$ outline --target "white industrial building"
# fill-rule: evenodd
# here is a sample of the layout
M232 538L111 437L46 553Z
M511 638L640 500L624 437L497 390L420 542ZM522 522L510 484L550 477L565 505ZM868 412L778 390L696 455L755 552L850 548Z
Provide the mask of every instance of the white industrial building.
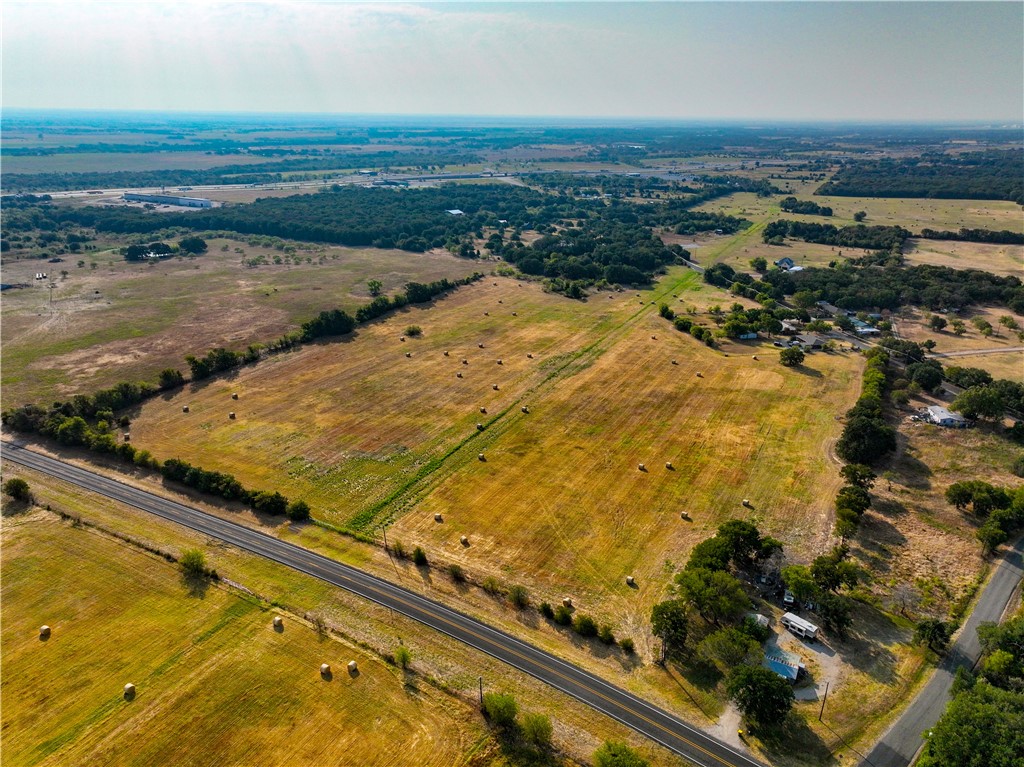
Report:
M183 207L202 208L213 208L213 202L209 199L168 195L158 194L149 194L131 193L127 192L123 194L123 200L130 201L179 206Z

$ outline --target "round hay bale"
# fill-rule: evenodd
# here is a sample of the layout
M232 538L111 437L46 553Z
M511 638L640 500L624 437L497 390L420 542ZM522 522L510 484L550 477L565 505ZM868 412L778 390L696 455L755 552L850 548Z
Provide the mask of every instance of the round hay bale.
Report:
M283 620L281 616L275 616L273 619L273 626L275 629L279 629L283 628Z
M233 412L229 412L229 419L235 419L236 417L236 413L232 411Z
M331 674L331 666L327 663L323 663L320 668L320 672L322 676L327 676Z
M478 347L482 349L485 348L484 344L482 343L478 343Z
M123 691L123 695L125 699L129 700L135 697L136 692L136 688L133 683L129 683L124 685Z
M125 433L123 436L124 442L130 442L130 433Z
M752 355L752 359L756 361L758 360L758 355Z
M512 316L516 317L518 316L517 312L512 312Z
M47 625L42 625L39 630L39 635L41 639L45 639L50 637L51 633L51 628Z
M528 359L533 359L533 355L532 353L528 353L527 356Z
M729 354L728 353L724 353L723 356L725 357L729 357Z
M469 363L467 358L463 358L462 360L462 364L464 365L468 365Z
M480 407L480 411L482 414L486 414L487 411L485 407Z
M411 352L406 352L405 355L407 358L411 358L412 354Z
M482 423L477 423L476 426L477 430L482 431L484 430L484 424Z
M573 602L571 597L563 597L562 602L563 606L569 608L573 608Z
M467 536L466 535L462 535L461 537L460 535L460 542L462 546L467 547L469 546L469 540Z
M688 511L683 510L680 514L681 518L685 519L689 519L690 517Z
M182 412L185 413L189 413L190 409L188 405L186 405L182 407Z
M528 406L523 405L521 409L522 412L527 414L530 412Z
M749 500L750 499L743 499L741 503L742 503L742 506L749 508L751 504Z
M503 363L502 359L498 359L496 362L497 365L502 365Z
M493 390L498 391L499 389L499 385L497 384L493 384L492 387Z
M435 522L439 523L443 522L443 517L441 513L436 513L435 512L434 517Z
M666 469L671 470L674 468L672 463L667 461L665 465Z
M355 674L358 670L357 662L355 660L351 660L347 665L348 672L351 674Z
M628 574L625 578L626 584L630 586L634 586L635 584L635 580L633 576L629 575Z
M234 400L238 400L238 393L232 393L231 398Z
M673 359L672 361L671 359L671 364L674 365L678 365L678 364L677 360Z
M489 316L489 312L486 312L485 310L484 314L485 316Z
M698 372L700 371L696 372L696 377L700 378L704 377L703 376L702 372Z
M498 284L499 283L495 282L491 284L493 284L493 286L498 286Z
M449 351L444 351L443 354L446 357L450 356L449 355Z
M456 376L458 377L456 378L463 378L463 376L462 372L457 372Z
M498 302L499 304L503 304L503 300L499 299Z
M478 456L478 460L482 462L486 462L486 458L484 453L479 453Z
M638 470L642 472L646 471L646 467L644 463L639 463L638 466Z
M657 336L656 335L652 335L651 338L653 340L657 340Z
M401 342L405 342L406 339L405 336L400 336L400 340Z

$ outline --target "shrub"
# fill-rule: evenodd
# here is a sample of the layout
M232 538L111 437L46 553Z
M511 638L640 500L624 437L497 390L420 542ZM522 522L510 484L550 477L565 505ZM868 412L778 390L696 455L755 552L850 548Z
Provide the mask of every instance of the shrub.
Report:
M501 595L502 591L502 587L499 581L494 576L488 576L482 580L481 586L487 593L493 596Z
M417 325L409 325L405 330L405 335L412 337L417 337L421 336L423 332L421 327Z
M649 767L649 762L624 743L613 741L606 741L594 752L594 767Z
M310 519L310 507L304 500L297 500L292 502L287 506L286 513L289 518L294 521L301 521Z
M411 661L412 657L411 651L404 645L400 644L396 649L394 653L394 661L401 669L406 669Z
M405 548L403 544L399 541L395 541L392 545L392 552L396 558L400 559L404 559L408 557L408 553Z
M522 735L526 741L541 749L545 749L551 746L553 729L550 717L542 714L525 714L523 718L522 727Z
M573 627L574 631L584 637L593 637L598 635L598 627L594 619L589 616L582 614L578 614L573 620Z
M412 556L414 564L418 566L428 566L428 561L427 556L421 547L417 546L414 549Z
M555 608L553 615L554 622L560 625L567 626L572 624L573 620L572 611L564 605L560 605Z
M1024 477L1024 453L1015 459L1011 467L1011 471L1015 476Z
M448 566L449 575L455 583L461 583L466 580L465 575L460 565L453 563Z
M207 571L205 557L203 553L197 549L189 549L184 551L179 560L179 564L183 572L187 575L194 576L205 575Z
M739 627L739 631L758 642L763 643L771 636L771 629L767 626L760 624L752 616L746 616Z
M543 601L539 606L539 610L544 617L550 620L554 618L554 611L552 607L549 602Z
M509 589L508 598L517 609L525 609L529 604L529 595L527 589L520 585L514 585Z
M616 640L612 629L608 624L602 624L597 635L600 641L605 644L610 645L615 644Z
M31 500L31 493L29 485L24 479L18 478L12 478L3 483L3 492L17 501L28 502Z
M627 654L631 654L635 653L635 648L634 641L630 638L626 637L619 640L619 645L623 652Z
M791 347L781 350L779 359L782 365L789 367L793 367L801 365L805 359L805 354L799 347Z
M496 726L502 728L508 728L514 725L518 710L517 703L511 695L495 693L485 693L483 697L483 708L485 716Z

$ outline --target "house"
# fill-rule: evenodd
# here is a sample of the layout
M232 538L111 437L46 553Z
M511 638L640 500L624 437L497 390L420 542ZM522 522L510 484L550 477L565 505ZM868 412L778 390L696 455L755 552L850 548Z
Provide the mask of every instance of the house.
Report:
M803 323L798 320L781 320L782 328L781 333L785 335L794 335L798 333L802 327Z
M818 638L820 631L819 627L800 617L792 613L788 612L782 616L780 623L792 633L798 636L808 639L813 640Z
M793 268L795 264L793 260L789 257L784 257L780 259L775 261L774 260L774 265L784 270L789 270Z
M877 328L866 325L862 326L855 327L855 332L859 335L880 335L881 331Z
M449 209L451 210L446 210L446 214L447 213L454 216L460 216L465 215L463 211L459 209Z
M788 681L795 683L807 670L798 656L783 651L773 647L765 656L762 666L769 669Z
M850 313L824 301L820 301L816 304L822 311L829 315L835 317L842 316L846 316Z
M952 428L963 428L968 426L968 420L958 413L954 413L942 406L934 405L927 408L929 422L942 426Z
M791 345L798 345L806 349L820 349L824 347L825 340L814 334L808 334L802 333L796 335L790 342Z

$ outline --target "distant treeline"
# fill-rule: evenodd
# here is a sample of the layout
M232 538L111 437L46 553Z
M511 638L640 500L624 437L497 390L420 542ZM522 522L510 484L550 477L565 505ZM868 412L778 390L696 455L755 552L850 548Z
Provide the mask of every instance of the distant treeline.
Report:
M812 201L807 201L799 200L795 197L791 196L783 199L780 204L781 209L786 212L809 215L816 215L829 217L833 215L832 207L822 206Z
M829 182L822 185L815 193L821 195L916 198L1009 200L1024 205L1024 150L992 150L955 155L927 153L917 157L901 159L884 158L878 160L850 162L844 165Z
M656 176L647 176L616 174L586 174L562 172L528 174L521 177L526 183L548 190L581 196L593 196L601 194L616 196L626 196L634 194L645 196L651 193L669 192L678 193L699 193L700 189Z
M765 228L762 235L765 242L779 243L782 238L789 237L815 243L839 246L869 249L890 249L894 247L900 247L905 239L912 236L911 231L895 226L868 226L860 224L838 228L830 224L808 223L783 219L769 223Z
M964 241L983 243L1002 244L1024 244L1024 234L1006 230L998 231L982 229L973 229L961 228L958 232L946 231L938 231L926 228L921 231L920 237L926 239Z

